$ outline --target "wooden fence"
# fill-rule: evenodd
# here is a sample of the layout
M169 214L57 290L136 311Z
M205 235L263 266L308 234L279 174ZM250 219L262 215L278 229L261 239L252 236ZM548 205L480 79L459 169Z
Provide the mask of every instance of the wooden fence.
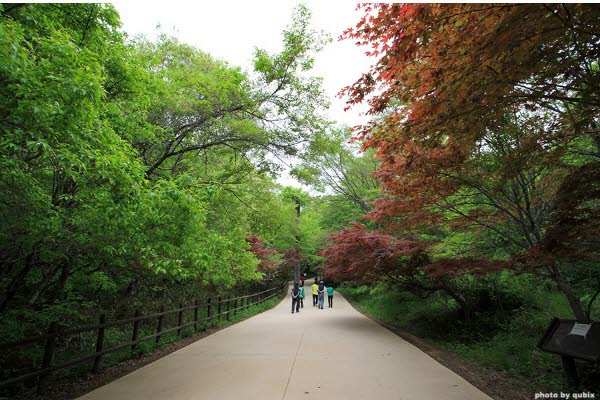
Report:
M42 390L52 372L74 366L88 361L93 360L92 372L96 372L100 369L103 356L128 347L135 351L139 343L153 339L158 344L163 335L173 332L180 336L183 329L193 326L196 331L199 323L224 316L229 320L230 316L255 304L261 303L275 296L282 294L282 289L288 285L284 284L261 292L233 298L227 298L218 297L215 302L208 298L206 303L200 304L198 300L191 305L180 304L178 308L171 310L166 310L162 306L160 312L144 315L137 309L133 318L107 321L105 315L101 313L97 324L62 330L57 322L51 323L46 334L13 342L0 343L0 351L5 352L26 346L41 343L45 344L41 364L34 371L18 376L0 382L0 388L39 377L38 388ZM53 363L57 345L57 340L90 331L96 331L96 352L57 364ZM132 324L131 340L109 348L105 348L105 332L107 328L122 326ZM141 322L156 319L156 329L154 334L139 337ZM165 327L164 320L166 315L177 314L177 325L172 327ZM193 311L192 320L185 322L185 313L188 309Z

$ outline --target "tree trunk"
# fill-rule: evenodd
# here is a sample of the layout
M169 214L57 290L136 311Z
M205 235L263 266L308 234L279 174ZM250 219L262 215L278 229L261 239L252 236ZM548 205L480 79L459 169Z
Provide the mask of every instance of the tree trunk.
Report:
M548 267L553 278L557 284L559 288L565 295L574 314L577 321L582 322L589 322L586 313L582 304L580 300L574 292L571 286L562 275L559 266L555 264Z
M470 322L472 318L473 310L470 304L463 298L459 294L452 286L447 277L440 280L442 286L442 290L444 291L457 302L460 306L463 314L463 318L465 322Z
M301 269L301 262L300 259L294 269L294 283L298 283L300 281ZM300 224L301 206L298 202L295 207L297 222L298 226ZM299 249L300 247L300 236L296 234L296 242Z
M38 249L35 248L29 252L25 259L25 265L13 280L7 289L6 293L0 301L0 312L5 311L7 307L9 302L14 296L17 292L20 286L20 284L27 276L31 270L33 266L33 259Z
M71 272L69 265L70 264L66 264L62 266L60 276L52 294L49 296L48 303L51 304L55 303L58 300L63 300L65 296L64 289L66 282L69 277ZM68 262L71 260L67 261Z
M33 290L32 294L30 296L28 303L31 305L35 304L38 300L51 285L55 283L52 281L56 274L61 268L57 268L52 270L48 273L43 275L42 279L40 281Z

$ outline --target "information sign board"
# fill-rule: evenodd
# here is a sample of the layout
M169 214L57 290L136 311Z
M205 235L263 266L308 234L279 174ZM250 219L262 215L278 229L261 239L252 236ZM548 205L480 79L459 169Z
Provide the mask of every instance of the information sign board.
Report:
M538 344L538 348L544 351L555 353L561 355L589 361L596 362L600 360L600 322L594 322L587 324L579 323L574 320L567 320L555 318L551 323L546 332Z

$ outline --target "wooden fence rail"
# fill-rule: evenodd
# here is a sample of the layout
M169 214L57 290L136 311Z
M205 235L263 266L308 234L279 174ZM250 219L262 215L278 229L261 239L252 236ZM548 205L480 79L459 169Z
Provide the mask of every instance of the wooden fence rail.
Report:
M162 306L160 312L143 315L140 310L135 310L134 318L107 321L104 314L100 315L98 324L62 330L57 322L52 322L46 334L7 343L0 343L0 351L8 351L38 343L44 343L44 352L41 364L37 370L5 380L0 382L0 388L39 377L38 382L38 389L42 390L52 372L70 367L87 361L94 360L92 369L93 373L100 370L103 356L128 347L135 351L139 343L153 339L159 344L161 336L173 332L180 336L184 328L193 326L197 331L199 322L212 320L214 318L221 319L224 315L229 321L231 313L237 314L237 310L243 310L255 304L261 303L280 294L287 283L279 286L260 292L232 298L228 296L224 299L220 296L216 302L212 302L210 297L203 305L197 299L193 305L186 306L180 303L178 308L171 310L165 310ZM90 331L96 331L96 352L58 364L53 363L58 339ZM132 324L132 330L131 341L105 349L105 329ZM139 338L141 322L156 319L156 333ZM171 314L177 314L177 326L164 329L164 317ZM185 323L184 311L193 310L193 319ZM200 319L199 312L201 308L206 308L206 316ZM211 309L216 303L217 313L211 313ZM222 305L227 305L224 311Z

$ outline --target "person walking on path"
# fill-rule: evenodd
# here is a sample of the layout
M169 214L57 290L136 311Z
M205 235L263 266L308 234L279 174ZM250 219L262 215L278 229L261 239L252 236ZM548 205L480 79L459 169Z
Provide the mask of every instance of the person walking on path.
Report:
M333 306L333 301L334 289L332 286L328 286L327 289L328 302L329 308L332 308Z
M294 313L294 308L296 312L299 312L299 303L300 305L299 299L300 291L298 287L298 283L295 283L293 288L291 292L292 300L292 308L291 312Z
M318 286L318 305L320 309L323 309L324 301L325 287L323 283L323 281L322 280Z
M304 275L303 275L300 277L301 281L301 286L304 287L305 279Z
M305 290L304 292L304 286L301 286L299 289L299 298L300 308L303 308L303 302Z
M318 299L318 286L315 280L311 287L312 288L313 302L313 307L317 305Z

